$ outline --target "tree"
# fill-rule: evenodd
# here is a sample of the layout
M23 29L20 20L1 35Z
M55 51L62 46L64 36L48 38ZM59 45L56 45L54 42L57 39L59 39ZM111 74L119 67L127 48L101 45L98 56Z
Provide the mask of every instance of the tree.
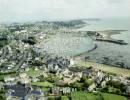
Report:
M104 100L103 96L100 94L99 93L96 99L97 100Z
M36 43L36 38L32 36L30 37L27 38L29 39L23 39L22 42L27 43L31 45L37 44Z
M5 93L5 91L4 90L0 90L0 100L6 100Z
M41 61L35 61L31 64L35 66L42 66L43 64L43 62Z
M93 80L89 78L90 79L85 79L85 84L89 86L93 83Z

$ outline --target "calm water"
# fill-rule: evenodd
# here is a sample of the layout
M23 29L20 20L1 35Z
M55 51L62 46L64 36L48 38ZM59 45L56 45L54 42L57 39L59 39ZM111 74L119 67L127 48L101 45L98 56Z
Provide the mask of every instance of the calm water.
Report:
M130 18L111 18L109 19L103 19L99 21L91 21L87 22L90 24L85 27L80 29L81 30L93 30L97 31L112 30L129 30L125 32L120 33L122 34L113 35L112 37L117 39L121 39L124 40L129 43L128 45L123 45L125 46L110 43L98 42L95 43L98 44L98 48L85 56L90 56L92 60L99 62L102 62L103 61L103 57L109 57L111 59L112 63L119 62L125 62L126 66L130 67L130 61L129 61L130 59Z
M92 31L96 31L111 30L130 30L130 18L105 18L107 19L102 19L98 21L85 21L89 24L85 26L87 27L84 27L78 30L85 30Z
M105 59L102 57L109 57L110 59L110 63L113 65L115 65L116 62L124 62L125 64L125 66L130 67L130 32L130 18L111 18L107 19L102 19L99 21L90 21L86 22L90 25L86 25L85 27L77 30L92 31L96 31L113 30L127 30L129 31L121 32L121 34L114 35L112 36L113 38L125 40L125 42L128 42L129 44L127 45L121 45L110 43L99 42L95 42L98 46L99 47L95 50L94 50L91 52L83 54L83 56L89 56L91 60L102 63L102 61ZM48 39L44 45L44 51L45 49L48 53L57 55L68 56L73 56L84 52L90 50L94 47L94 42L88 37L76 37L69 35L55 35L57 36L52 36L52 37Z
M48 52L47 53L54 55L65 56L74 56L76 55L87 51L90 50L95 47L94 43L91 38L87 37L80 37L74 36L70 34L58 34L53 36L52 36L46 40L45 44L44 45L44 50Z

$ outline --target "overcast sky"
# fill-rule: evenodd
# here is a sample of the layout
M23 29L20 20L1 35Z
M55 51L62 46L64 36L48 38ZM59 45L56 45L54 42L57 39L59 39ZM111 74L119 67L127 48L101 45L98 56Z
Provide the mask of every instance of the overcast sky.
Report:
M59 20L68 19L85 18L91 18L99 17L97 18L108 17L126 17L130 16L130 0L0 0L0 22L17 21L24 21L37 20L46 19Z

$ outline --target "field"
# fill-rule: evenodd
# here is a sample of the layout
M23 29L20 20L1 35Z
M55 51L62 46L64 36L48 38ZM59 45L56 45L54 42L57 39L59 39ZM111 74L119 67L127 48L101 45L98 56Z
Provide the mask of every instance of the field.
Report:
M43 87L53 87L53 84L47 81L43 82L32 82L31 85Z
M112 100L113 97L114 99L115 100L127 100L127 98L122 96L116 95L114 94L102 93L104 100Z
M61 99L62 100L68 100L70 99L66 96L62 96Z
M96 100L96 95L90 94L92 93L79 92L73 92L75 93L71 93L71 96L72 100Z
M72 100L127 100L127 98L123 96L112 94L104 93L100 93L100 95L98 94L89 93L81 92L75 92L71 94L71 96Z
M13 76L17 75L16 74L16 72L11 72L9 73L0 73L0 81L4 81L4 77Z
M95 68L103 71L109 73L120 75L124 76L128 76L129 78L130 74L130 70L124 68L120 68L112 66L102 64L91 62L85 61L87 62L81 61L80 60L77 64L78 66L87 67L87 68L91 66Z
M27 74L27 75L32 77L36 77L41 75L42 73L42 71L41 70L37 70L31 69L25 73Z

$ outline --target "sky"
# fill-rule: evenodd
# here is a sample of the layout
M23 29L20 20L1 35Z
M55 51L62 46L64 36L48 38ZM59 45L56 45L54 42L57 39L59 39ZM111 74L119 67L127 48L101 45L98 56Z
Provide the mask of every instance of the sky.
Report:
M26 21L41 20L63 20L70 19L87 18L95 18L114 17L130 17L130 0L0 0L0 22Z

